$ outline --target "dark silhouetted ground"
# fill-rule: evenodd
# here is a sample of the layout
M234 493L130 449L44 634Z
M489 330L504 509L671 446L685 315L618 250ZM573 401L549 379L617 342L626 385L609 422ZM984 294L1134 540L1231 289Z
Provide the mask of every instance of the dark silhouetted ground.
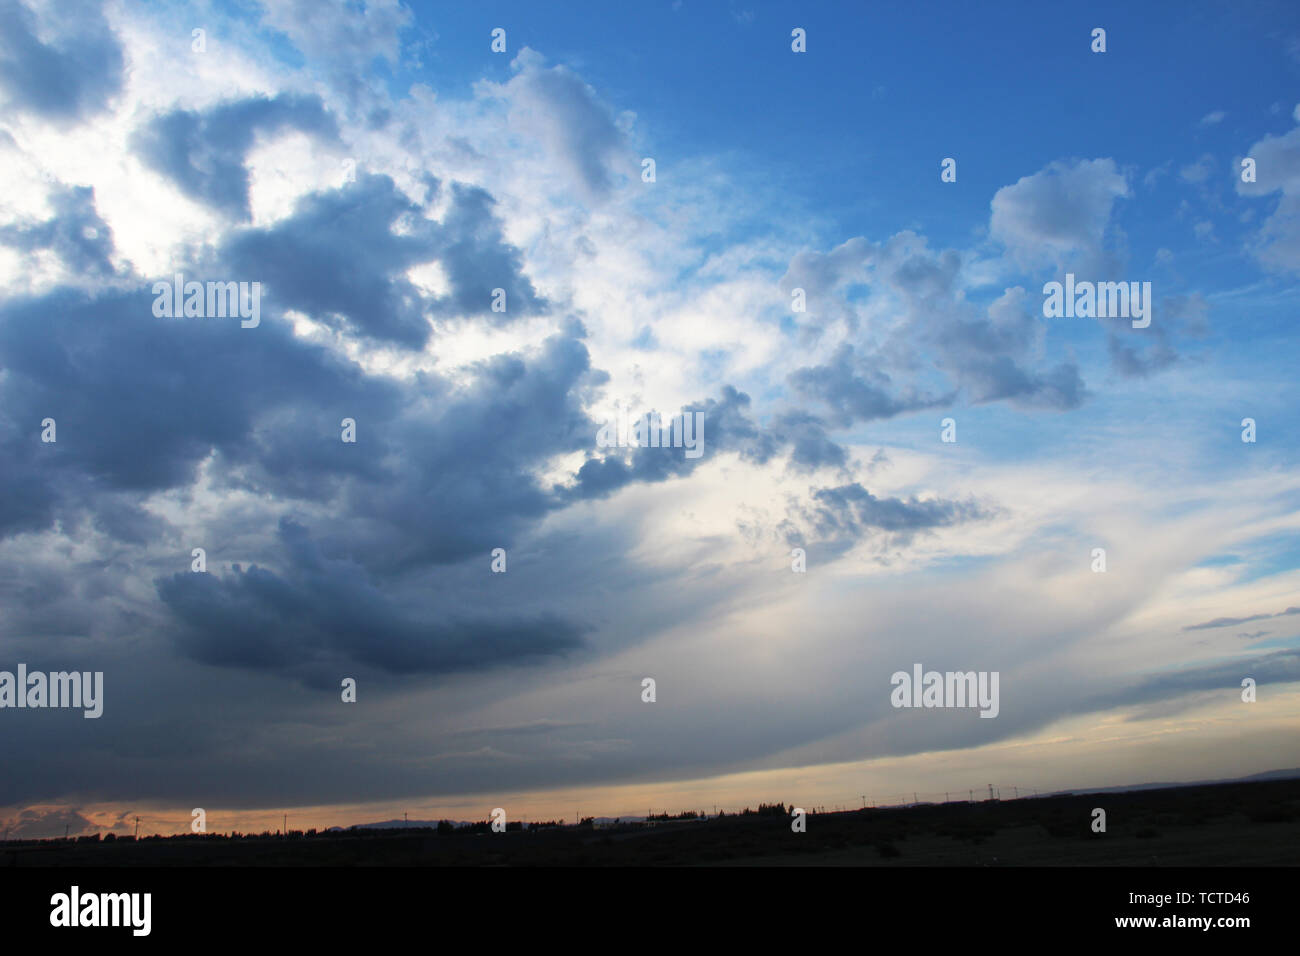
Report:
M648 826L630 825L605 829L566 827L500 833L459 831L439 833L436 829L354 830L264 837L192 836L103 841L12 841L0 847L0 866L493 866L861 865L880 866L1279 866L1300 864L1300 779L977 803L957 803L808 815L806 833L792 833L788 814L758 814ZM1099 806L1107 812L1107 833L1091 832L1092 810Z

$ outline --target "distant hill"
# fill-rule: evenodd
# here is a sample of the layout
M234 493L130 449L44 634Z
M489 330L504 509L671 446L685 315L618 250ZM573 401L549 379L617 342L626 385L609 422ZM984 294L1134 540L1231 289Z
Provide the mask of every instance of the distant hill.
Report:
M1300 768L1293 768L1268 771L1243 777L1192 781L1188 782L1157 782L1096 788L1080 788L1053 792L1047 795L1108 793L1204 786L1222 784L1243 783L1295 779L1300 778Z
M349 827L331 827L327 830L366 829L436 828L440 820L389 820L356 824ZM594 824L599 825L613 824L616 820L622 823L637 823L644 822L644 817L629 816L617 817L609 817L602 816L594 818ZM457 827L468 826L477 821L451 820L452 824Z
M439 820L389 820L387 821L371 822L353 825L347 829L391 829L414 828L434 828L438 827ZM456 826L468 825L466 821L450 821Z

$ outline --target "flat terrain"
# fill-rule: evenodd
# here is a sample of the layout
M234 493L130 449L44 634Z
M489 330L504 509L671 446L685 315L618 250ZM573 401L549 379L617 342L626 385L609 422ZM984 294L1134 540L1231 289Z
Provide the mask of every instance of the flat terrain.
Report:
M439 834L434 829L362 830L234 838L218 835L102 841L12 841L0 846L0 866L583 866L778 865L861 866L1284 866L1300 864L1300 779L976 803L957 803L808 815L806 833L792 833L788 814L749 814L710 820L606 828L572 827L498 833L461 831ZM1107 833L1091 832L1092 810L1099 806L1107 812Z

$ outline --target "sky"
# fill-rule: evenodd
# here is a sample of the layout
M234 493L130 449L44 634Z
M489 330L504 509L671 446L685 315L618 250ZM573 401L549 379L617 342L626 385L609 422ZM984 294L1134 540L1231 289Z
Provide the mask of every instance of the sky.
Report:
M1213 779L1300 766L1300 454L1295 377L1300 259L1300 11L1291 3L1032 4L655 2L641 5L280 0L155 4L0 1L0 670L102 672L102 710L0 707L0 824L12 835L187 831L199 807L210 831L321 827L395 818L550 819L783 803L832 807L955 796ZM894 706L892 676L914 669L999 675L998 709ZM1135 283L1150 325L1120 315L1053 317L1045 308L1050 283ZM603 442L605 423L652 412L700 421L701 452ZM246 285L240 315L170 310L174 278Z

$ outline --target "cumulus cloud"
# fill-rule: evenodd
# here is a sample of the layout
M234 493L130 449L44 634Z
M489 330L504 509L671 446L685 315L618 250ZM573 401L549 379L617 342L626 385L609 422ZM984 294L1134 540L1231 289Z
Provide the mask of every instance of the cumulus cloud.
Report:
M64 0L40 6L39 12L20 0L0 0L0 91L7 107L61 123L75 121L104 109L122 87L124 64L122 50L104 15L102 4L91 0Z
M1080 271L1091 272L1101 267L1105 256L1105 242L1115 200L1130 197L1129 185L1112 158L1088 160L1055 161L1042 170L998 190L992 201L991 236L1005 245L1016 261L1029 269L1052 263L1060 272L1071 266Z
M289 128L330 140L337 140L338 129L319 97L282 94L273 97L259 96L214 106L202 111L174 110L150 120L132 139L141 160L172 181L193 199L210 205L237 219L250 219L249 174L244 161L258 136L271 136Z
M267 227L232 234L222 253L236 274L261 280L281 307L295 309L328 326L409 348L421 348L430 336L432 316L478 316L503 324L540 311L547 306L523 271L521 252L504 242L490 196L482 189L453 184L451 207L441 223L430 219L387 176L363 174L351 185L302 197L290 216ZM442 264L452 289L443 297L426 296L406 275L410 267L431 262ZM505 290L505 312L493 312L494 288Z
M1266 136L1252 145L1247 152L1248 157L1254 159L1256 166L1256 181L1252 183L1241 182L1238 175L1236 185L1237 194L1249 197L1262 197L1281 192L1280 197L1272 213L1263 222L1251 243L1255 256L1267 269L1284 273L1300 273L1300 126L1281 136Z
M387 116L380 84L375 82L373 68L378 61L395 66L401 57L403 33L412 26L412 11L398 0L259 0L265 25L284 34L303 55L310 69L319 73L332 88L338 91L347 107L364 115L371 123L382 122Z
M828 405L841 425L891 418L905 412L948 405L954 397L951 393L939 396L925 396L913 394L896 394L893 382L887 373L858 358L852 345L843 342L827 364L800 368L790 375L790 384L803 395Z
M69 186L57 184L49 194L52 217L45 220L21 220L0 226L0 245L8 246L28 255L45 249L54 252L72 275L88 275L98 278L110 277L115 271L111 261L113 246L112 230L100 216L95 205L94 188L85 186Z
M972 501L963 502L937 499L907 499L878 497L856 482L841 486L815 489L811 496L811 506L795 508L790 517L795 526L786 531L790 544L805 545L815 541L827 553L840 553L865 536L878 532L887 534L893 543L906 543L917 533L989 517L991 512ZM798 528L799 523L807 526L807 532Z
M640 171L629 151L625 136L609 109L583 79L563 65L547 67L541 55L525 46L511 63L516 75L499 87L484 87L509 102L513 124L541 143L549 155L567 174L568 179L589 201L597 202L607 197L617 183L615 169L622 163L628 173Z
M1019 406L1061 410L1077 408L1088 395L1076 364L1070 360L1045 368L1037 367L1044 333L1041 317L1034 313L1024 288L1009 288L982 310L966 297L962 255L955 250L932 251L924 237L905 231L878 245L859 238L842 244L827 254L799 253L782 279L782 286L815 289L813 321L819 321L826 309L854 316L845 326L861 342L841 342L826 363L799 368L790 375L790 383L800 394L828 405L839 424L886 419L909 412L951 404L962 390L974 404L1008 401ZM848 299L846 289L861 284L885 303L886 322L866 324L858 336L860 307ZM946 388L936 388L932 382L935 370L947 377Z

